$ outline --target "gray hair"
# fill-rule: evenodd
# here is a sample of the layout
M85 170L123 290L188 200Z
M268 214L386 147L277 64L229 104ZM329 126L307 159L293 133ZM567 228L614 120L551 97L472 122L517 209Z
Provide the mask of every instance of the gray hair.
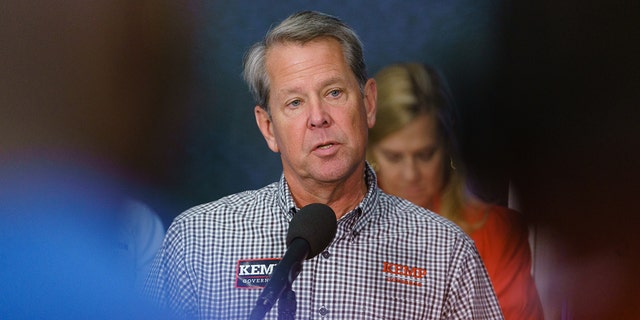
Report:
M345 59L358 81L362 93L367 77L366 68L363 55L362 44L355 32L338 18L322 13L311 11L305 11L291 15L267 33L263 40L253 45L244 56L243 67L243 77L249 88L257 104L269 112L268 103L270 86L265 64L265 57L267 52L273 45L290 42L304 44L320 37L332 37L339 41L342 48Z

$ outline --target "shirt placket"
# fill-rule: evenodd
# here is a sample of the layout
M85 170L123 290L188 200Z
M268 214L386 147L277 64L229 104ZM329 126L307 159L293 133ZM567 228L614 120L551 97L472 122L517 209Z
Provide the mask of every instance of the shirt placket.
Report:
M339 296L345 293L335 289L345 282L339 275L347 274L346 270L340 270L341 266L345 265L343 259L348 259L350 254L347 243L352 240L353 234L352 229L360 214L360 209L357 209L345 216L343 220L338 222L338 227L335 238L331 245L318 255L315 266L316 280L312 287L312 294L311 319L340 319L343 310L338 310L339 306L334 303L334 301L344 299L349 300L349 297L345 297Z

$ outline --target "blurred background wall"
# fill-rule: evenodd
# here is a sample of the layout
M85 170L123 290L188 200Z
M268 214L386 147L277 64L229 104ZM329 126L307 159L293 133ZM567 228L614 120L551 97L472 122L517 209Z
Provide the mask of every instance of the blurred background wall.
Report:
M133 196L160 204L172 194L170 187L162 194L166 187L173 185L174 169L179 162L188 112L184 104L188 100L191 40L191 12L182 2L123 1L10 1L0 4L0 37L4 43L0 48L0 164L38 158L60 161L72 160L104 170L109 170L116 180L120 179L132 185Z
M242 190L258 188L280 178L280 159L267 148L254 122L252 100L240 76L242 55L249 46L263 37L268 28L296 10L317 10L336 15L352 26L362 38L370 76L386 64L402 61L416 61L435 65L445 74L460 111L463 153L470 165L479 191L489 200L506 204L510 184L520 207L536 228L536 273L548 319L578 319L633 318L638 315L638 267L637 210L634 199L638 189L638 74L638 3L630 1L591 3L538 1L534 3L487 0L413 1L245 1L72 1L43 3L9 0L0 6L0 162L9 162L29 158L74 159L110 173L136 197L151 205L168 225L177 214L191 206Z

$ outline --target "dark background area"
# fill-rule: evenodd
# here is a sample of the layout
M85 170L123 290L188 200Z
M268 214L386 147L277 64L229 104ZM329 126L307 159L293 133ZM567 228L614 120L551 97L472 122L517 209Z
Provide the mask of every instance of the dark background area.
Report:
M503 29L505 57L500 66L501 76L496 86L501 93L493 110L504 145L501 152L508 161L508 171L522 209L537 227L544 238L538 251L549 290L545 293L550 300L564 303L563 315L569 319L636 319L640 317L640 237L637 229L640 224L637 196L640 189L640 108L640 3L631 1L593 2L567 1L538 1L533 4L511 1Z
M633 319L639 317L639 267L638 210L634 202L640 188L638 110L640 88L639 43L640 7L636 1L584 2L457 0L453 1L324 1L271 1L267 2L231 1L69 1L43 4L30 1L7 1L0 6L0 84L0 165L32 158L80 161L107 173L159 213L167 226L175 216L188 207L243 190L259 188L280 178L280 158L267 148L253 120L253 102L240 76L243 52L272 26L293 12L305 9L324 11L342 18L358 32L365 47L365 58L371 76L386 64L402 61L416 61L434 65L446 76L459 109L463 151L478 189L486 199L506 204L509 183L516 192L520 209L545 238L538 277L545 284L540 289L550 319Z

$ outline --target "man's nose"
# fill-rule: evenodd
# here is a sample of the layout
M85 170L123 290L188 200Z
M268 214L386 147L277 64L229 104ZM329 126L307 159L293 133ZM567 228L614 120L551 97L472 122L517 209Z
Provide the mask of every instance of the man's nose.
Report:
M309 127L314 128L322 128L327 127L331 125L331 118L329 112L330 105L328 106L320 100L321 101L314 101L310 103L311 105L309 109L310 110L309 119L308 118L309 123Z

